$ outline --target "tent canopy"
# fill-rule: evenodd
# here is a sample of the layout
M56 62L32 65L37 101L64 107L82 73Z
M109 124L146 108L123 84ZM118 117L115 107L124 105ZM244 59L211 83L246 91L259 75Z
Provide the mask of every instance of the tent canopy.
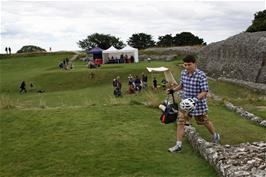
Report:
M127 45L122 49L119 51L124 52L129 52L135 51L139 50L128 45Z
M168 68L164 67L160 67L154 68L146 67L149 72L163 72L165 76L166 81L171 85L178 85L171 72Z
M88 53L93 54L102 54L103 51L104 50L98 47L95 47L93 48L92 49L88 51Z
M149 72L154 72L152 71L157 72L162 72L170 70L169 69L165 67L160 67L154 68L146 67Z
M103 53L117 53L120 51L113 46L111 46L111 47L103 51Z

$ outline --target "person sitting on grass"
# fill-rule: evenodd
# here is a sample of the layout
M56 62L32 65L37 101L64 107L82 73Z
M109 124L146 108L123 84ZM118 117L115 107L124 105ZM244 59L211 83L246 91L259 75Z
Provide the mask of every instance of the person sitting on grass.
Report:
M142 85L141 81L137 75L136 78L134 81L135 90L136 92L140 92L142 87L140 86Z

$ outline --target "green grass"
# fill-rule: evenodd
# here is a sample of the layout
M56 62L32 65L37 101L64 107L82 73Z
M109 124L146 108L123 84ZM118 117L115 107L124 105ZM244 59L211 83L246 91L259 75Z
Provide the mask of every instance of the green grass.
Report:
M162 125L159 120L160 112L156 107L166 96L165 91L161 89L157 92L149 91L134 95L125 94L127 87L127 77L129 73L140 75L144 72L146 66L152 67L163 66L169 67L175 76L179 77L180 69L175 65L180 61L164 62L160 61L151 63L143 62L137 64L103 65L100 69L90 70L86 67L84 62L78 61L74 62L75 69L70 71L58 70L57 65L62 58L71 57L67 54L57 54L59 55L23 57L0 60L1 73L0 116L1 143L0 150L0 176L143 176L178 176L203 177L207 176L214 177L218 176L214 169L196 152L192 148L185 138L182 154L168 154L167 149L175 143L175 125ZM222 144L236 144L249 141L266 141L265 129L249 121L242 119L235 113L227 110L221 103L209 100L210 111L209 116L222 136ZM124 94L122 98L113 97L112 79L120 74L123 85L122 90ZM21 80L34 83L35 88L26 94L18 94L18 88ZM216 93L225 97L230 97L220 87L216 87L215 83L210 82L210 88ZM210 136L207 130L193 123L202 137L209 141ZM152 83L152 77L156 76L160 82L164 74L148 74L150 87ZM252 92L252 98L256 99L262 96ZM235 87L229 84L223 84L224 89ZM89 77L90 71L95 73L94 80ZM244 94L240 95L244 102L248 103ZM44 89L45 93L37 93L37 89ZM153 106L146 106L147 101ZM265 105L263 100L259 105ZM242 88L237 87L241 93Z
M251 90L244 87L238 86L239 85L230 84L220 81L209 81L210 87L214 93L233 103L234 105L243 107L244 109L257 115L266 120L266 95Z
M111 176L197 176L197 174L204 176L217 176L215 171L195 152L191 148L186 140L183 153L174 155L167 152L168 146L174 144L174 125L162 126L157 119L159 111L154 109L141 106L117 105L119 106L93 106L85 108L74 108L50 110L27 110L3 111L4 117L1 121L2 138L3 144L1 147L1 176Z

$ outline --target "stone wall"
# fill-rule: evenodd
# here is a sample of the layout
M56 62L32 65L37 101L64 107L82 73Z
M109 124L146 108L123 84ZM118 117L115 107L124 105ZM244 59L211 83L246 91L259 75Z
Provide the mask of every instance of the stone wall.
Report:
M150 48L139 51L139 59L142 60L146 60L147 58L151 58L151 60L165 60L167 61L175 59L178 56L182 56L190 54L197 54L202 47L203 46L182 46L178 47L173 47L155 48Z
M266 128L266 120L264 120L264 119L253 114L243 109L242 107L233 105L231 102L225 101L222 100L224 99L220 97L216 95L215 95L211 92L209 92L208 94L208 98L209 97L217 101L222 101L224 102L225 107L228 109L237 113L242 117L246 119L254 122L261 126Z
M259 125L266 128L266 120L264 120L261 118L249 112L244 110L243 108L239 106L235 106L231 103L229 102L225 102L225 105L227 109L234 111L237 113L242 117L248 120L255 122Z
M198 62L199 68L203 69L209 76L217 78L222 77L230 78L252 82L261 83L266 83L266 31L261 32L249 33L242 33L238 34L220 42L212 43L201 49L198 54Z
M266 177L266 143L264 142L243 143L238 145L221 145L208 142L199 136L194 127L186 127L185 130L186 135L189 141L192 145L194 149L198 151L218 172L221 176L228 177Z

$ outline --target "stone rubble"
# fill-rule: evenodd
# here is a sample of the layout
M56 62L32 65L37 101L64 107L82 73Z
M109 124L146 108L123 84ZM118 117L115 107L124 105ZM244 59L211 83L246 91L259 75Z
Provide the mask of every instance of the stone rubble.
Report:
M266 177L266 142L261 141L261 142L246 143L242 143L238 145L224 145L216 144L208 142L199 136L194 127L187 126L185 129L186 136L193 147L196 150L216 169L221 176L228 177Z
M261 126L266 127L266 120L263 119L249 112L244 110L243 108L238 106L234 106L233 104L229 102L225 102L226 109L227 107L230 110L234 111L239 114L240 114L240 116L248 120L255 122Z

